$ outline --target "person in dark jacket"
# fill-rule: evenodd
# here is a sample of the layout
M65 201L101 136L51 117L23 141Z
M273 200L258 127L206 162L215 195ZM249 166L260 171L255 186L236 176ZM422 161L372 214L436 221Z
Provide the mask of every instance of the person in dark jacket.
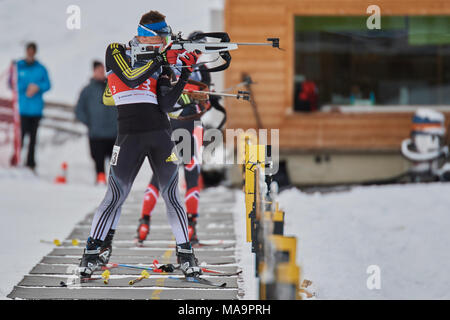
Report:
M87 126L88 130L90 150L91 156L94 161L97 175L97 184L106 184L105 167L105 159L111 156L117 133L117 111L115 107L105 106L102 101L102 97L106 86L105 68L102 62L94 61L93 66L93 75L88 85L81 91L75 111L76 118Z
M30 168L34 171L36 165L35 158L35 149L37 133L40 120L42 118L44 105L43 94L51 88L50 82L46 68L35 59L38 46L34 43L28 43L26 47L26 58L21 60L17 61L17 86L19 111L21 123L22 145L25 135L29 135L28 156L27 154L26 166Z

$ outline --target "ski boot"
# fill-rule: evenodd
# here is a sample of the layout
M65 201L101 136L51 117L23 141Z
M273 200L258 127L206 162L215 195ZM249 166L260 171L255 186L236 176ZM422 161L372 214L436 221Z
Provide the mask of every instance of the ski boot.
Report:
M188 213L188 233L189 239L191 244L194 245L198 244L199 242L196 232L197 216L199 215L197 214Z
M150 230L150 216L147 215L145 216L139 220L139 225L137 231L136 241L138 246L142 246L147 237Z
M104 241L92 239L90 236L87 241L87 244L82 257L80 263L78 270L81 278L90 278L94 271L98 270L103 264L103 260L100 256L101 252L101 248L104 242Z
M115 230L110 229L106 237L101 246L100 251L99 257L103 264L104 265L108 264L110 258L112 253L112 242L115 232Z
M177 245L176 248L177 261L179 265L180 263L180 268L186 277L197 277L202 274L202 270L198 265L198 261L194 254L194 250L189 242Z

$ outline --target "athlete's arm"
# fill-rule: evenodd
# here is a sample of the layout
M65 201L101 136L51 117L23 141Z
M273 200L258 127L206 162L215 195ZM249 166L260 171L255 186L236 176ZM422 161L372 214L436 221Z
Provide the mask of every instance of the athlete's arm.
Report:
M158 104L164 112L171 112L175 110L174 107L176 103L180 97L189 77L190 73L185 68L180 76L176 85L172 87L170 81L168 74L161 74L158 80L157 85L157 94Z
M105 62L107 71L112 70L120 79L123 82L129 87L133 88L143 83L154 73L159 70L164 61L163 57L159 55L143 66L138 68L132 69L126 57L125 49L123 45L117 43L113 43L108 46L106 53Z

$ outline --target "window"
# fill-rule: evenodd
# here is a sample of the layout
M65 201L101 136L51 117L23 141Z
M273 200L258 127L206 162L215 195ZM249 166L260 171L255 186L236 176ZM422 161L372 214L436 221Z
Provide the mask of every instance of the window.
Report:
M340 105L450 105L450 16L381 17L381 30L368 30L366 24L367 16L357 17L308 17L295 17L295 71L294 98L296 111L309 110L325 105L335 104Z

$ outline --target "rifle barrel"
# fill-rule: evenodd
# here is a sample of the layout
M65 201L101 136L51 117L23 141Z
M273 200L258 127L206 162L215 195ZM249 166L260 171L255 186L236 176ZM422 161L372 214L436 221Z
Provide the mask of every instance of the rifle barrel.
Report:
M220 96L229 97L242 97L242 95L247 95L247 94L243 92L240 94L231 94L220 92L201 91L197 90L182 90L186 93L202 93L210 95Z
M238 45L249 45L256 46L254 45L267 46L272 46L272 43L235 43Z

